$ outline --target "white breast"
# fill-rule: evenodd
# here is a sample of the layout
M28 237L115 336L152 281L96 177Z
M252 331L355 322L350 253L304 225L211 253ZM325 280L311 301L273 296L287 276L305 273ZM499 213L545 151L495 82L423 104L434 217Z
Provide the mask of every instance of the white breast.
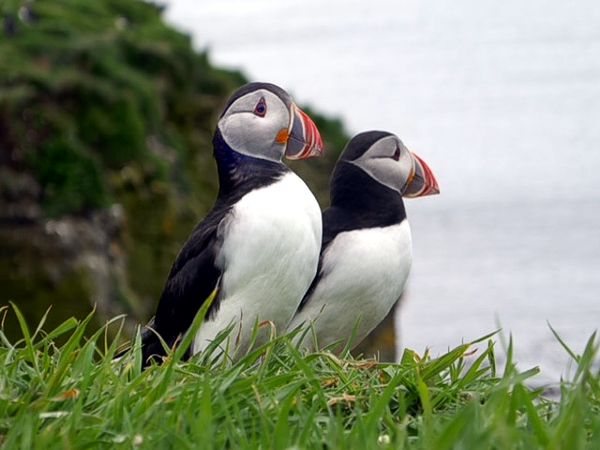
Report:
M196 336L194 346L194 354L204 349L217 334L232 323L235 323L231 341L236 341L238 354L246 350L255 324L265 321L272 321L279 332L283 331L293 315L316 273L321 243L321 212L316 200L304 182L293 173L288 173L281 180L267 187L254 190L246 195L234 206L231 219L224 233L224 241L218 258L224 268L222 279L222 292L218 311L213 319L205 322ZM259 337L259 342L265 339L270 330L263 330Z
M324 254L322 278L305 306L294 318L287 329L292 330L300 325L312 322L320 347L324 347L338 341L346 343L354 331L353 344L358 344L384 319L403 291L409 274L412 262L412 244L409 223L405 219L401 224L380 228L363 229L340 233L333 241ZM312 348L312 337L307 336L303 345Z

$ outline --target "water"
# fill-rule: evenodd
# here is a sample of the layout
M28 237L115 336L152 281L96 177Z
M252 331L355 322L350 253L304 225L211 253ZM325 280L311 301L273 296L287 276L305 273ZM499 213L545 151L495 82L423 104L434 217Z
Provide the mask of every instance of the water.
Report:
M207 0L200 7L192 0L171 0L168 19L193 33L197 47L210 49L215 63L241 68L253 78L275 82L289 89L301 103L312 103L323 111L342 116L352 132L381 128L396 132L408 147L420 154L436 172L443 193L439 197L407 201L414 238L414 268L406 300L400 315L401 344L422 351L427 345L437 352L492 331L499 322L505 331L514 333L521 368L540 364L547 380L557 380L568 360L549 331L547 320L579 352L600 322L600 57L600 3L593 1L529 0L396 1L298 0L279 1Z

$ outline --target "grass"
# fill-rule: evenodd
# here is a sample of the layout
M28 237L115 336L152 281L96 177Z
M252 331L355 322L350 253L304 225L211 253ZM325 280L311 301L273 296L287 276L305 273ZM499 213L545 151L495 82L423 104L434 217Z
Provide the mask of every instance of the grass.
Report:
M113 357L117 350L116 340L108 338L108 328L120 326L118 318L89 338L83 338L92 315L82 321L68 320L51 332L43 332L43 322L34 330L29 330L17 308L12 309L21 323L22 339L11 343L0 330L0 445L6 449L161 448L251 448L274 449L301 448L354 449L382 448L453 449L571 449L600 449L600 375L595 365L600 347L594 333L580 356L561 342L578 365L572 380L561 382L558 400L545 399L542 391L527 387L539 370L518 371L512 360L512 342L507 343L505 364L498 368L492 335L457 347L437 358L406 350L398 364L386 364L327 353L302 354L291 343L289 336L278 337L234 364L221 362L210 350L190 363L179 362L180 352L173 353L162 365L140 372L139 337L131 354L115 363Z

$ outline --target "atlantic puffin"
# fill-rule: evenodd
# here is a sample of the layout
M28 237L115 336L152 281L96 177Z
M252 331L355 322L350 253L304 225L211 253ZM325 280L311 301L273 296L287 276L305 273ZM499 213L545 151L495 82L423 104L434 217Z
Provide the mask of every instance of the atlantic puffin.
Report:
M288 331L296 330L302 325L313 328L297 335L298 344L310 350L327 347L337 352L349 345L350 349L359 344L385 317L401 296L408 278L412 262L412 242L403 197L412 198L440 193L438 184L428 165L414 153L407 149L397 135L382 131L367 131L353 137L342 152L333 172L330 185L330 207L323 212L323 239L318 272L288 327Z
M291 99L288 93L278 86L267 83L250 83L237 90L228 101L218 121L213 140L214 157L217 165L219 182L218 196L211 211L194 229L172 265L154 317L142 334L142 354L144 367L153 361L160 362L165 351L157 335L170 347L174 347L187 332L200 308L209 297L212 301L204 320L186 354L186 358L205 349L221 331L232 325L232 336L227 340L228 348L220 349L232 359L247 351L255 325L262 322L271 322L279 332L284 331L316 274L322 237L321 210L314 196L302 180L282 163L282 157L301 159L321 155L324 144L314 123Z

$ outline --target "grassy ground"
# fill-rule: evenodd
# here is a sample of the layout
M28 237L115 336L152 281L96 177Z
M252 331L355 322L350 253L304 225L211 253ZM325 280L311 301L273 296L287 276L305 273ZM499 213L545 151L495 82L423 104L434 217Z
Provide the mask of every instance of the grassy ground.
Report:
M288 337L277 338L234 364L219 363L210 352L199 360L181 364L177 351L162 365L139 371L139 349L117 362L111 360L117 348L101 329L90 339L82 338L89 319L79 322L70 319L51 332L28 330L22 322L23 339L11 343L0 331L0 446L12 449L148 448L173 449L200 448L309 448L356 449L371 448L472 449L537 448L560 449L600 449L600 375L594 365L600 346L593 335L582 355L575 355L564 345L579 366L572 380L561 383L558 400L545 399L542 392L526 387L538 369L518 372L512 361L512 343L507 343L507 362L497 368L493 336L459 346L437 359L406 350L397 365L335 356L327 352L304 355L294 348Z

